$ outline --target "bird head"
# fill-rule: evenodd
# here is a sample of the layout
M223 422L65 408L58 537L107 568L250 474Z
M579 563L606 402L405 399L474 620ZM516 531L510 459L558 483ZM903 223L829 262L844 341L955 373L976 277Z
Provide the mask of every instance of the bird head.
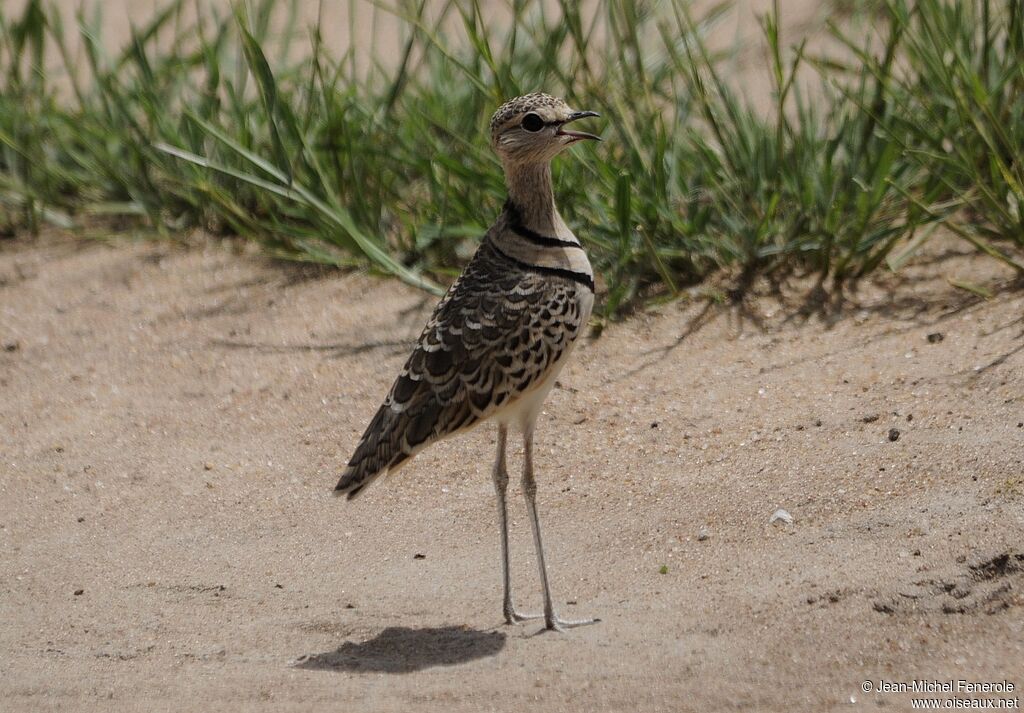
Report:
M531 93L511 100L503 104L492 117L490 125L492 147L505 163L535 163L548 162L567 146L584 139L601 140L597 135L565 129L565 125L582 118L600 116L594 111L574 111L561 99L542 93Z

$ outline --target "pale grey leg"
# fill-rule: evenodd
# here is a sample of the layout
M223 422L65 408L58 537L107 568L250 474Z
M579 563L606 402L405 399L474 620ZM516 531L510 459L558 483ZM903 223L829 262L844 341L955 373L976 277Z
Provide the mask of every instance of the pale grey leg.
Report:
M524 429L524 459L522 481L522 485L528 512L531 522L544 599L544 617L547 630L563 630L567 628L595 623L600 619L570 620L563 620L558 618L554 610L546 569L539 520L535 500L537 487L533 472L532 454L533 438L533 428Z
M506 460L507 426L499 425L497 440L497 454L492 475L497 496L501 551L504 595L503 602L503 612L507 624L519 623L526 620L542 618L539 614L529 615L516 612L512 601L508 533L507 506L506 495L509 478L507 471Z

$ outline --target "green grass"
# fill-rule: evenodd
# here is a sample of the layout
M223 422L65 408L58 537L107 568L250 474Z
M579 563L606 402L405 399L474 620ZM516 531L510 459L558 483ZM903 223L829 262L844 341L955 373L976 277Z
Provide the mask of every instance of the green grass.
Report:
M890 21L907 69L894 74L858 48L855 42L833 30L864 62L847 70L885 77L885 95L891 106L900 107L883 121L884 131L902 147L905 160L926 175L929 189L921 195L907 195L908 199L931 215L946 212L946 226L986 253L1024 272L1019 256L1024 241L1024 7L1015 2L928 2L913 10L907 0L890 4ZM941 212L932 200L955 210ZM876 112L858 102L857 106L870 113Z
M0 231L37 230L43 222L86 231L110 224L181 236L194 229L255 239L276 255L347 267L369 267L435 292L459 270L505 198L500 167L487 145L486 119L505 98L539 88L601 113L602 145L579 147L555 164L560 207L585 241L607 287L601 303L609 316L640 300L667 297L723 268L737 272L741 289L762 272L810 272L838 286L907 262L940 224L1020 273L1024 236L1024 21L1017 3L888 0L869 3L877 39L832 28L854 60L807 56L804 46L788 47L779 32L778 10L762 19L774 85L774 108L754 109L726 79L733 58L710 53L702 40L725 6L693 19L685 2L599 2L585 15L572 3L509 2L513 22L496 29L478 2L404 2L375 12L398 15L402 33L400 61L359 63L356 57L378 57L372 41L352 35L348 54L334 57L316 28L297 28L295 7L259 0L222 15L204 9L200 22L186 20L191 3L171 2L113 54L104 44L97 12L80 12L70 27L50 4L31 0L20 16L0 11ZM82 39L82 58L67 49L73 34Z

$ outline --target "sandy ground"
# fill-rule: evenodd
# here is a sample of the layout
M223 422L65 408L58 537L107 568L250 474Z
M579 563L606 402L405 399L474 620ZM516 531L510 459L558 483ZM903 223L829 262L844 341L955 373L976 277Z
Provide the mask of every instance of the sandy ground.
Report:
M1013 681L1019 698L1024 674L1024 292L1011 290L985 301L947 284L950 277L999 288L1007 276L988 263L949 253L864 289L836 310L800 318L796 304L761 296L741 310L692 299L613 325L580 347L549 399L537 433L540 504L557 602L564 616L600 616L600 624L561 634L502 624L496 516L489 474L494 434L490 426L434 447L352 504L330 496L337 474L405 356L433 302L393 281L283 266L217 245L188 250L165 244L104 245L49 240L0 249L0 708L6 710L520 711L903 710L910 694L861 692L862 680ZM513 511L513 564L518 602L537 610L541 599L525 512L517 496ZM792 513L793 525L768 524L777 507Z

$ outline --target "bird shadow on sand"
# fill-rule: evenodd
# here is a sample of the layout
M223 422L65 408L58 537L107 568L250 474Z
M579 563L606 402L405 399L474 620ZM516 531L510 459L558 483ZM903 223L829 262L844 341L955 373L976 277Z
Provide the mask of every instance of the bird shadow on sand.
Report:
M339 672L408 673L435 666L451 666L494 655L502 650L506 642L506 634L499 631L482 631L456 626L414 629L403 627L389 627L370 640L363 642L347 641L335 650L301 657L295 668Z

